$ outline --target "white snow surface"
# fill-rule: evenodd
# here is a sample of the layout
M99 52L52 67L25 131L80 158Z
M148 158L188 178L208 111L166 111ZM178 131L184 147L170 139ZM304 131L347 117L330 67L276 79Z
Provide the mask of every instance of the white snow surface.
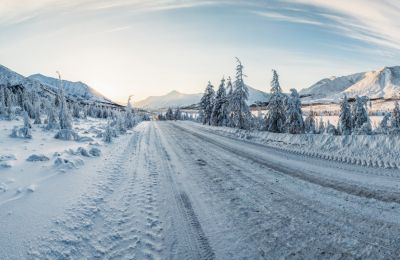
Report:
M307 136L272 135L204 126L189 122L142 122L131 132L116 139L110 144L100 143L102 152L101 158L85 157L78 154L80 143L56 140L35 128L32 141L10 139L6 135L15 123L0 121L0 143L5 160L16 161L12 168L0 170L0 259L262 259L294 258L299 259L333 258L392 259L400 254L398 235L400 231L400 174L399 170L365 166L318 158L289 151L300 142L307 143L300 149L308 151ZM85 164L63 171L53 166L54 156L82 160ZM105 126L105 121L91 120L79 123L76 131L83 134ZM25 162L26 157L38 152L53 158L48 162ZM340 141L330 139L333 154ZM352 143L341 140L353 150ZM99 145L86 143L87 148Z

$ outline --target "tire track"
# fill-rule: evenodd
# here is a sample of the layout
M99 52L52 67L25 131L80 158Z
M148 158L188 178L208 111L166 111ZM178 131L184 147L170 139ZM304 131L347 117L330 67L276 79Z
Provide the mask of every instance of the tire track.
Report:
M385 202L391 202L400 203L400 192L395 191L377 190L373 190L356 185L344 182L340 182L332 179L328 179L323 177L309 174L295 170L280 164L275 164L271 161L267 161L254 154L250 155L242 151L233 148L204 135L198 132L194 132L176 124L173 125L182 131L186 131L200 139L206 141L234 154L265 166L280 173L312 183L323 187L332 189L349 194L370 199L374 199Z

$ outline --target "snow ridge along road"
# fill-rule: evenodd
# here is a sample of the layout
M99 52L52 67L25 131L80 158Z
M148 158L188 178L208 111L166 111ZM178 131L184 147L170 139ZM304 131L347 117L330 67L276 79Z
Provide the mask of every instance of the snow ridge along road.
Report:
M399 193L400 173L398 169L374 169L285 153L269 147L219 135L193 124L184 122L142 122L127 138L128 142L117 140L98 165L88 164L81 170L96 171L96 178L91 179L92 183L80 191L81 195L55 218L48 219L47 231L37 235L37 239L22 242L27 253L25 258L72 259L208 259L349 258L394 259L400 257L400 197ZM19 247L0 250L0 258L5 259L20 256ZM12 235L2 233L0 240L13 239ZM34 206L35 197L27 197ZM18 217L7 221L18 221Z

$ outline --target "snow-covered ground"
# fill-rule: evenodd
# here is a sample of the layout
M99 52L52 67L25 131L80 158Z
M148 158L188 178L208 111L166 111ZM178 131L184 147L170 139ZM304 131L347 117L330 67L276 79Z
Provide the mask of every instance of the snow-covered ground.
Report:
M129 133L113 140L112 144L105 144L96 136L95 129L104 127L105 121L94 120L77 124L80 134L92 137L95 141L77 142L58 141L39 129L33 131L33 140L11 139L7 136L16 122L0 122L1 154L15 155L16 160L9 160L11 168L0 169L0 182L6 187L0 194L0 259L7 259L246 259L309 258L358 258L381 259L395 258L399 255L400 211L400 173L398 169L365 167L288 152L290 144L277 140L275 144L261 141L265 136L220 128L212 128L189 122L142 122ZM102 150L101 157L85 157L65 150L76 151L79 146L89 149L96 146ZM55 165L55 152L75 162L76 167L61 168ZM30 162L25 159L32 154L43 154L49 157L50 161Z

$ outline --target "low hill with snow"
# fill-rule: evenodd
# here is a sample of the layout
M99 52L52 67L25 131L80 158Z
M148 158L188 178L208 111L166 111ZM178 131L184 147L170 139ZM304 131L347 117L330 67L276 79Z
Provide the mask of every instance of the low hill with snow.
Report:
M151 96L141 101L135 103L133 106L148 109L159 109L171 107L179 107L188 106L199 103L201 98L203 95L202 93L192 94L187 94L181 93L177 91L171 91L165 95L159 96ZM269 98L269 94L266 93L248 86L249 92L249 96L248 103L249 105L254 104L260 102L266 102Z
M343 96L345 94L349 97L355 97L356 95L363 96L367 96L372 99L381 98L386 99L396 97L400 97L400 66L396 66L394 67L387 67L374 71L358 73L347 76L327 78L320 81L310 87L300 91L300 95L304 97L301 99L305 102L338 102Z
M93 101L97 101L109 103L112 103L112 101L108 99L97 91L86 84L82 82L73 82L65 80L62 80L62 84L67 95L71 96L75 98ZM34 80L39 82L45 85L55 91L59 88L59 79L42 75L43 74L35 74L28 77L28 79Z
M58 79L44 76L45 75L37 74L27 77L25 77L15 72L4 66L0 65L0 86L7 86L11 87L16 86L30 90L36 91L37 93L45 95L53 95L57 89L59 85ZM62 81L64 87L67 98L79 101L92 102L96 102L104 104L116 105L112 101L108 99L89 86L81 82L72 82L65 80Z

